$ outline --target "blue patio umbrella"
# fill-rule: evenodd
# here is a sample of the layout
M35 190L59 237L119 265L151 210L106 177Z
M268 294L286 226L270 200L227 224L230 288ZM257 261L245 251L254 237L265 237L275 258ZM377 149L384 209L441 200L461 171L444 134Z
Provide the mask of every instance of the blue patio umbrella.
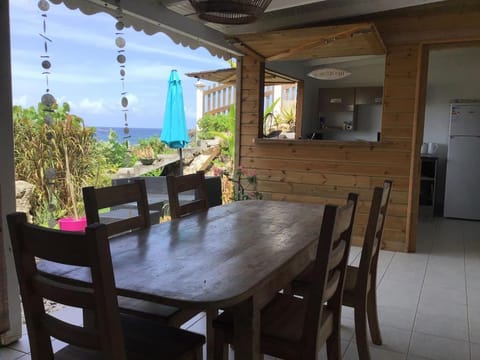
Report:
M160 139L171 148L179 149L180 163L180 174L183 175L183 170L182 149L188 144L189 140L188 132L186 124L182 87L180 78L176 70L172 70L169 79L163 126Z

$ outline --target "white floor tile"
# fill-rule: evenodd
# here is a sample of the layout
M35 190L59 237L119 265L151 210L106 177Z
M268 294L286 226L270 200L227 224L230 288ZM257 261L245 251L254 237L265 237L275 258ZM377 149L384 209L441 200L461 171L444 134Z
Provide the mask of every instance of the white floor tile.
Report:
M22 336L18 341L13 343L9 345L9 349L10 348L14 350L21 351L25 353L29 353L30 351L30 346L28 336L27 334L22 334ZM4 359L1 357L0 355L0 359Z
M382 345L376 345L372 343L370 335L368 335L368 340L370 348L388 351L399 353L407 354L409 346L411 335L411 331L403 330L396 328L381 325L380 328L382 339ZM356 345L356 339L357 338L353 337L352 344Z
M25 356L25 353L6 347L4 348L0 348L0 359L5 360L14 360L18 359L23 356Z
M381 283L377 290L377 304L385 306L394 306L396 307L415 310L418 304L418 300L421 290L421 284L413 284L403 281L399 281L389 280Z
M439 286L433 286L425 284L422 289L419 306L426 305L430 305L434 303L441 303L448 304L451 308L453 304L454 305L467 305L467 293L465 288L459 289L452 289L446 288Z
M405 330L412 331L415 317L416 309L408 309L392 306L388 306L378 305L378 309L380 326L384 325Z
M453 339L468 341L468 323L467 318L461 319L445 315L436 315L417 313L415 322L414 331L416 332Z
M468 342L444 338L420 333L414 332L412 338L409 351L409 355L422 357L435 360L470 360L470 355L469 344Z
M474 344L472 343L470 347L471 353L471 360L473 360L480 359L480 344Z
M468 311L469 330L470 332L470 341L473 343L480 344L480 304L478 303L477 302L476 306L469 306Z
M383 348L377 347L378 348L369 347L371 360L406 360L406 354L399 353L388 350ZM355 342L352 341L348 347L343 360L359 360L357 348Z

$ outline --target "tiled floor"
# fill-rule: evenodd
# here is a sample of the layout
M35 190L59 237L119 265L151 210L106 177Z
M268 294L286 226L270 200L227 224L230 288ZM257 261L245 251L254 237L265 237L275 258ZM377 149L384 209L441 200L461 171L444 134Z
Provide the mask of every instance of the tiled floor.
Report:
M480 222L476 222L424 217L420 220L417 248L417 253L411 254L382 251L379 260L378 295L379 315L384 343L382 346L371 346L372 359L394 360L398 359L417 360L427 359L442 360L473 360L480 359ZM357 359L352 310L344 307L342 325L342 342L345 360ZM0 360L24 359L30 359L28 341L25 335L20 341L0 350ZM204 332L204 316L199 316L185 324L191 331ZM60 309L57 316L72 316L80 320L79 313ZM359 262L360 248L353 247L351 253L352 263ZM319 358L326 358L323 350ZM63 346L57 341L56 346Z

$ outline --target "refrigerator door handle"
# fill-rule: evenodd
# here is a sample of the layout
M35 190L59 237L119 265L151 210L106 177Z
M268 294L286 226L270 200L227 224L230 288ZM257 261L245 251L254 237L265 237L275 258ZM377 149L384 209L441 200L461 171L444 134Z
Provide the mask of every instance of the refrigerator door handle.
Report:
M475 137L480 138L480 135L450 135L450 138L464 137L469 138Z

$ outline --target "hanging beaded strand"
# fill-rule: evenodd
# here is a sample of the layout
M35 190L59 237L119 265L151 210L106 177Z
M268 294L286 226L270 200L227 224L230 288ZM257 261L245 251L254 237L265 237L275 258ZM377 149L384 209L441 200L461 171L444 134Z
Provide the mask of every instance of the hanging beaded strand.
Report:
M121 6L119 1L117 1L118 10L118 14L116 17L117 21L115 25L116 30L115 37L115 45L118 47L116 59L120 67L121 93L121 97L120 102L121 106L121 110L123 114L124 128L123 130L124 134L124 138L126 141L130 137L129 133L128 116L128 101L125 83L126 71L126 60L125 49L126 42L124 38L124 34L123 31L125 27L123 20L124 18Z
M47 13L50 7L48 0L40 0L38 3L38 8L40 9L42 18L42 30L39 34L43 41L44 53L40 56L41 60L42 73L45 77L45 81L46 89L41 98L41 102L44 106L44 122L50 129L47 130L47 138L50 142L48 153L48 156L51 160L53 155L52 147L54 146L53 121L54 105L56 101L55 97L50 93L49 82L49 78L51 66L50 56L48 52L48 44L53 41L47 36ZM48 210L51 216L48 223L49 227L55 227L56 221L53 215L56 209L56 207L53 201L53 194L56 176L56 169L50 166L45 171L45 175L47 183L48 199Z

